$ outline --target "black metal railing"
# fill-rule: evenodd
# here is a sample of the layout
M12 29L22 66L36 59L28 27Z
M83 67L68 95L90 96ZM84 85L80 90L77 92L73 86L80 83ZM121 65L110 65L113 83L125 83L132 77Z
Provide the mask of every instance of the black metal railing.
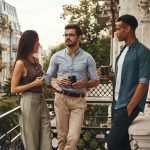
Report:
M108 81L107 82L103 82L96 87L89 90L87 99L88 105L87 109L85 113L85 118L79 142L78 147L79 150L90 150L94 149L101 150L105 149L105 140L110 127L107 126L107 122L111 117L108 113L108 107L111 103L112 89L112 83ZM23 150L23 146L21 141L20 132L18 132L19 126L18 124L8 131L3 135L1 135L0 140L0 150L5 150L9 149L13 150ZM55 125L52 125L52 131L51 129L52 135L52 140L53 150L57 150L57 133ZM47 101L51 118L52 121L55 116L54 107L54 100L52 99L47 99ZM2 124L6 117L14 113L19 112L20 106L18 106L18 107L0 116L0 121ZM99 106L103 105L103 108L105 108L104 113L102 110L100 113L100 111L102 107ZM111 100L109 101L105 101L107 96L107 100ZM103 124L103 126L100 125ZM13 133L15 132L16 134Z
M83 125L82 130L80 137L80 140L78 146L78 150L105 150L106 144L106 138L110 129L111 116L109 115L108 110L108 106L111 105L112 101L111 100L107 101L97 100L98 99L89 100L87 97L87 102L88 106L86 111L85 113L85 117ZM53 126L52 124L52 138L53 150L57 150L57 133L55 125ZM48 105L52 108L53 106L53 99L47 99ZM102 105L104 110L100 112L99 109L100 111L102 107ZM51 110L52 110L52 114L54 113L52 109Z
M110 128L106 127L100 128L102 127L84 127L83 125L82 129L79 142L78 145L78 150L105 150L106 148L106 139L109 132ZM58 149L57 140L57 134L56 127L52 127L52 138L53 150L57 150Z
M20 129L18 124L17 124L4 134L0 136L0 150L21 150L21 146L23 148L22 142L20 136ZM17 107L1 115L0 116L0 125L2 125L6 120L4 119L10 119L8 118L7 117L17 112L19 112L20 108L20 106Z
M79 150L84 150L82 149L89 150L101 148L99 149L103 150L105 146L105 139L110 128L111 127L95 127L94 125L98 124L97 123L93 124L93 126L85 121L82 130L78 147ZM0 138L0 150L5 150L9 149L14 150L23 150L23 147L20 136L20 131L18 134L19 125L17 125L15 126L3 135ZM57 149L57 134L56 127L54 126L52 126L52 140L53 150ZM109 117L107 115L105 116L96 116L90 115L92 116L85 116L86 120L90 119L89 120L91 121L88 122L94 122L92 121L95 120L95 121L100 123L100 120L105 118L105 122ZM12 114L12 113L16 113L20 108L20 106L18 106L18 107L0 116L0 121L5 121L5 117ZM55 117L54 116L54 109L53 104L54 100L53 99L50 99L46 101L48 101L49 111L50 109L51 118ZM110 101L107 103L106 102L106 101L99 102L97 101L88 101L88 105L89 106L87 109L93 106L90 105L95 105L97 106L103 103L103 104L109 104L112 102ZM16 135L14 135L14 132L16 132ZM93 120L90 120L92 118ZM88 113L88 110L87 111Z
M104 81L95 88L90 89L88 92L87 102L88 106L86 111L85 113L85 117L80 137L80 140L78 144L78 150L103 150L107 149L106 143L106 139L110 129L111 125L111 112L110 108L112 101L112 85L111 81ZM16 125L15 125L8 131L4 134L0 136L0 150L24 150L23 145L21 139L18 122ZM57 150L58 146L57 139L57 133L55 124L52 124L51 130L52 136L52 142L53 150ZM19 112L20 108L20 106L17 107L1 115L0 116L0 124L3 124L5 120L8 116ZM47 103L49 108L50 115L52 121L55 117L54 106L54 99L47 99ZM138 149L138 147L135 148Z
M110 129L109 123L111 126L111 116L105 111L100 113L99 110L101 106L110 106L110 105L112 101L105 101L91 100L93 101L87 100L88 104L87 113L85 116L84 124L82 128L80 139L78 146L78 150L105 150L106 148L106 139ZM19 130L19 126L18 124L4 134L0 136L0 150L24 150L21 139ZM55 125L52 125L52 131L51 129L52 135L52 142L53 150L57 150L57 133ZM18 106L18 107L0 116L0 122L4 122L6 117L13 114L14 113L18 112L20 108L20 106ZM51 113L49 114L52 114L51 118L54 118L53 101L54 103L53 99L48 99L47 101ZM88 109L92 109L90 108L94 109L96 115L90 114L88 113ZM138 145L137 147L136 146L134 150L138 150ZM92 105L96 106L97 107L92 107ZM147 102L149 105L150 101ZM132 140L132 135L131 137L131 142ZM92 125L91 123L92 121Z

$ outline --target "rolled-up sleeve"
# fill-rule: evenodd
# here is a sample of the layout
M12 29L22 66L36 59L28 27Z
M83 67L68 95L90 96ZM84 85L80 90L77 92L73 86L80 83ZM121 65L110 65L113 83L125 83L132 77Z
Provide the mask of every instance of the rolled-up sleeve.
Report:
M139 83L144 83L142 84L148 85L149 84L150 76L150 51L146 49L145 51L144 51L140 54L138 64L139 62Z

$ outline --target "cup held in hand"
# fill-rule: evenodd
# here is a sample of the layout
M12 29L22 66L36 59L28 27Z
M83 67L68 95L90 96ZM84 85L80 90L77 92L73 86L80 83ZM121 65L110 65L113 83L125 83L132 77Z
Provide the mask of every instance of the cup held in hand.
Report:
M101 72L102 76L106 76L109 75L110 70L110 66L101 66Z
M76 82L77 82L76 76L68 76L69 81L70 79L71 84L75 83Z

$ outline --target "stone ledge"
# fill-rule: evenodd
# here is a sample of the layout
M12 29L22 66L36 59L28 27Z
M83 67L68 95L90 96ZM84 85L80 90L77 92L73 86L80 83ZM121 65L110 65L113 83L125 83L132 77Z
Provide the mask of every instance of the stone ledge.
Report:
M139 115L133 122L129 129L129 135L132 136L133 140L134 140L134 144L137 145L140 150L150 150L150 141L149 143L150 139L150 115Z
M145 115L143 116L138 116L133 122L129 129L129 134L137 136L138 135L146 136L145 135L147 136L148 134L150 137L150 115Z

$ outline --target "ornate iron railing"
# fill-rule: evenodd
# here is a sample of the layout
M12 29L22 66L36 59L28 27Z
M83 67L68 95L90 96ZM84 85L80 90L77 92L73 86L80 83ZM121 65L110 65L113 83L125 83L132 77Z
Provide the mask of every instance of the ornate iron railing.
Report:
M110 80L108 81L109 80L105 81L106 80L102 81L101 82L97 87L91 88L89 89L88 93L88 97L100 97L98 98L103 97L112 97L113 92L112 91L112 82Z
M78 144L78 150L105 150L106 148L106 139L110 129L109 127L102 127L104 128L98 127L82 127L81 135L80 136L80 140ZM57 150L58 149L57 144L57 132L55 127L52 127L52 138L53 150Z
M89 90L87 99L88 105L87 109L85 113L85 118L81 134L80 139L78 146L78 150L105 150L106 148L106 138L110 129L111 123L111 113L110 108L112 97L112 84L109 80L109 82L103 82L98 86L95 88ZM19 125L17 124L14 126L8 131L4 134L0 136L0 150L24 150L20 136ZM9 111L4 114L0 115L0 124L3 124L7 117L8 116L19 112L20 108L20 106L17 107ZM57 133L55 125L52 125L52 131L51 129L52 135L52 142L53 150L57 150ZM51 118L53 120L55 116L54 107L54 101L53 99L49 99L47 100ZM135 147L135 150L138 150L138 147ZM131 139L132 141L132 136Z
M90 116L85 116L84 126L83 126L81 134L80 139L78 146L78 150L105 150L106 148L106 139L110 129L110 122L111 116L110 116L107 114L102 114L94 116L87 114ZM18 134L14 137L12 137L11 132L19 128L19 125L17 125L9 131L7 133L0 137L0 150L24 150L20 136L20 133ZM90 105L101 105L106 106L112 103L110 102L112 101L103 101L91 100L93 101L86 100L88 101L88 105L87 112L89 112L88 108L93 107ZM52 142L53 150L57 150L57 133L55 125L52 127L51 133L52 131ZM16 108L0 116L0 121L6 117L5 115L7 115L7 116L19 110L19 107ZM49 99L48 101L50 108L49 106L50 111L53 114L51 118L53 118L54 113L53 112L52 105L53 107L53 99ZM90 124L85 121L90 120L90 122L94 122L93 125ZM138 150L138 144L134 149L134 150ZM147 103L149 104L150 102L148 101ZM132 135L131 137L131 142L132 140ZM97 127L95 126L96 124L97 126ZM97 106L96 109L97 111Z
M96 148L98 150L101 146L101 150L103 150L105 146L105 139L109 130L109 127L94 127L90 124L86 122L84 124L87 126L83 126L78 147L79 150L91 150ZM17 125L14 127L5 134L0 137L0 150L5 150L9 149L14 150L23 150L23 147L20 136L20 131L18 134L19 125ZM52 126L52 138L53 150L57 149L57 136L56 127L54 126ZM4 122L5 121L5 117L14 113L20 109L20 106L18 106L18 107L0 116L0 121ZM53 99L49 99L48 101L48 105L50 110L51 118L55 117L54 116L53 101ZM107 118L107 113L106 116L94 116L92 115L88 117L89 116L85 116L92 122L94 121L89 119L91 118L95 120L102 119L102 120ZM88 101L89 109L93 103L94 106L95 105L102 104L102 102L98 102L97 100L95 101ZM12 134L15 131L17 133L16 135ZM103 102L106 104L106 103L104 100ZM110 103L111 103L111 101L107 102Z
M88 105L87 109L85 113L85 118L78 146L78 150L105 150L106 148L106 139L110 129L111 123L111 114L110 107L112 100L112 83L110 82L104 82L95 88L89 90L88 93L87 101ZM24 150L20 135L19 126L18 124L4 134L0 136L0 150ZM58 146L57 139L57 133L55 125L52 125L51 131L52 133L52 142L53 150L57 150L57 144ZM7 112L4 114L0 115L0 124L4 122L6 117L17 112L19 112L20 106L18 106L12 110ZM55 116L54 107L54 100L52 99L47 99L51 120L53 120ZM138 147L134 148L138 150Z
M87 102L88 106L86 111L85 113L85 117L83 125L79 143L78 146L78 150L104 150L106 146L106 138L108 133L110 129L111 116L109 116L108 111L108 107L112 102L111 100L107 101L97 100L92 100L87 98ZM52 127L52 136L53 150L57 150L57 133L55 125L53 126ZM48 99L49 106L54 104L52 99ZM104 111L99 112L99 111L102 107L100 106L106 106L102 108L106 109ZM92 113L89 113L90 112Z

